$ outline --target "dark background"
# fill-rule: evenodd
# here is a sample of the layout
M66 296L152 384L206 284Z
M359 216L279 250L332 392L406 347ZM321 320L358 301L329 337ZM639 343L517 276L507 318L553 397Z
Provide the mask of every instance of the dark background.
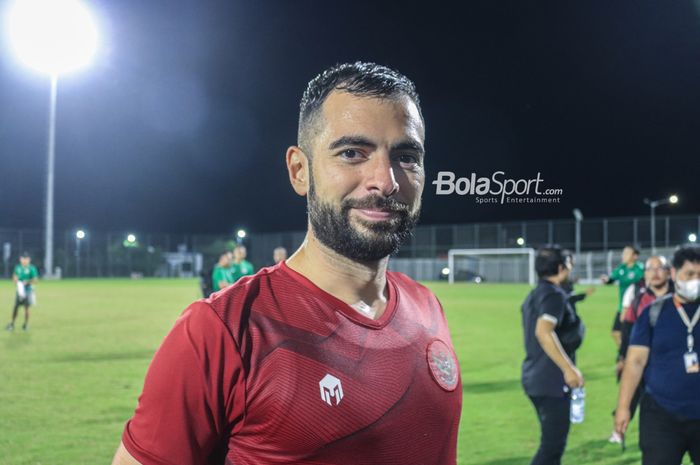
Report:
M295 143L298 102L307 81L337 61L371 60L396 68L414 80L420 93L427 126L427 173L422 224L571 218L571 208L580 207L586 217L647 215L644 197L659 198L677 192L682 202L657 209L657 213L697 213L700 136L700 14L694 1L507 2L409 3L401 1L347 2L307 1L98 1L90 2L100 23L101 43L98 59L90 68L59 79L56 178L56 228L190 232L229 232L240 225L257 232L305 229L305 201L294 194L289 185L283 159L286 146ZM22 67L10 56L4 35L0 47L0 227L41 228L43 213L49 80ZM561 205L476 205L472 197L437 196L431 182L439 171L454 171L460 176L489 176L499 169L514 178L533 178L540 171L544 186L564 188Z

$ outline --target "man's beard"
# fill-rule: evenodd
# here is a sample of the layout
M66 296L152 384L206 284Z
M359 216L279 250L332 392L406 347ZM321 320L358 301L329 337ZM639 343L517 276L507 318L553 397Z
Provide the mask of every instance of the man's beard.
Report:
M345 199L341 203L339 212L333 205L321 201L316 195L313 180L311 180L308 196L308 210L309 218L314 234L322 244L343 256L355 261L377 261L398 251L401 245L411 236L412 230L418 220L420 213L420 208L411 213L409 206L392 198L387 198L376 196L370 196L360 199ZM369 232L359 231L357 227L351 224L350 213L351 208L381 209L395 214L385 221L359 221Z

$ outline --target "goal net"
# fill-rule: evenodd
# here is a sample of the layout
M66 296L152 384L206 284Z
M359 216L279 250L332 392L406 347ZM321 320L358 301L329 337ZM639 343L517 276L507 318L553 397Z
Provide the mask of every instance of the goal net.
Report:
M448 262L449 282L488 282L511 283L528 283L534 287L536 280L534 267L535 255L535 250L531 248L505 248L501 249L450 249L448 253Z

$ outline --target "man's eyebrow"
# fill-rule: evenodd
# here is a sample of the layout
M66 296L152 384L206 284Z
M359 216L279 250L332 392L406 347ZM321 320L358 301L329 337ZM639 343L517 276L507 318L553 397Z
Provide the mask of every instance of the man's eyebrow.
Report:
M418 142L414 140L406 140L396 144L391 147L391 151L411 150L417 152L422 155L423 155L425 151L422 145Z
M332 142L329 146L329 150L333 150L341 147L348 146L360 146L374 148L378 145L366 137L360 136L344 136Z

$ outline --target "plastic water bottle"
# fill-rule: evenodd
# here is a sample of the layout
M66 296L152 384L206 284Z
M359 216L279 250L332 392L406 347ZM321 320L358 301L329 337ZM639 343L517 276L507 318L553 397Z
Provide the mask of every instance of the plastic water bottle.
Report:
M577 424L584 422L585 404L585 389L582 387L576 387L571 392L570 417L571 423Z

